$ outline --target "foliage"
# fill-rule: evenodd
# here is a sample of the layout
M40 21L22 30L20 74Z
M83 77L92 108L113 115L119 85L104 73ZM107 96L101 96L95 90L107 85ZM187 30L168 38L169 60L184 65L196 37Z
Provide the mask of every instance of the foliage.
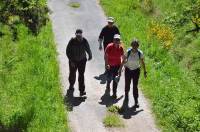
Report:
M142 10L146 13L152 13L154 10L154 5L152 0L139 0L140 2L140 6Z
M155 22L151 22L149 26L148 36L149 38L154 36L163 43L163 47L167 49L169 49L171 46L173 42L174 38L174 34L173 34L171 29L168 27L166 25Z
M46 24L48 20L48 9L45 1L43 0L1 0L0 3L0 22L9 26L13 33L14 40L17 39L17 32L16 25L20 23L22 23L35 35L37 35L39 32L42 26L46 25Z
M164 21L169 24L170 24L175 27L178 26L183 26L189 23L194 23L192 24L196 27L195 28L187 31L188 32L199 32L200 30L200 0L185 0L185 2L182 2L179 4L181 8L181 11L177 12L170 13L172 14L170 15L166 14L166 17Z
M198 35L189 34L185 35L185 31L193 26L191 21L180 20L182 14L183 14L185 4L193 4L187 0L166 0L161 2L160 0L153 0L154 6L160 13L160 17L156 17L152 15L149 15L138 9L130 11L127 5L128 3L132 4L132 0L128 0L123 5L123 0L119 0L116 4L116 0L101 0L104 9L109 16L113 16L118 21L116 22L120 29L122 37L126 47L130 47L130 41L135 37L141 41L140 48L145 53L145 60L147 64L148 77L146 80L142 77L141 81L142 87L141 87L146 96L151 100L152 104L153 110L157 118L157 122L163 131L200 131L200 115L198 111L199 110L200 94L200 85L194 80L198 80L196 74L198 74L199 68L199 49L200 40ZM171 44L171 48L168 50L163 49L162 39L167 40L173 40ZM170 16L172 13L176 19L175 23L172 20L172 24L166 22L163 23L164 19ZM154 35L149 31L153 21L156 22L152 29L156 28ZM190 62L189 65L191 69L196 69L196 72L187 69L186 62ZM178 27L173 25L178 23ZM158 33L163 35L158 36ZM114 3L116 6L112 7Z
M116 114L108 113L110 114L106 114L108 115L104 118L103 122L106 127L123 127L124 125L122 121L118 115Z
M108 106L108 111L112 113L118 113L120 109L120 107L118 106L113 105L109 107Z
M0 39L0 97L0 103L2 107L0 107L0 131L20 131L43 132L51 131L56 132L63 132L68 131L68 128L66 120L66 114L63 103L60 88L58 65L56 60L56 56L55 45L53 39L53 35L51 27L51 24L48 24L41 29L40 33L36 37L28 34L28 29L22 24L18 24L16 28L17 28L19 37L18 41L11 41L12 34L9 30L9 26L1 25L1 30L5 33Z

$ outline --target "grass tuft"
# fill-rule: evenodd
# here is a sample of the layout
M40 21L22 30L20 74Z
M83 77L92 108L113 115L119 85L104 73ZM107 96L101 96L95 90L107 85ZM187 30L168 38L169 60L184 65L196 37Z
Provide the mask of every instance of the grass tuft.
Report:
M123 122L117 114L110 113L108 114L107 114L103 121L104 125L107 127L124 127L124 123Z
M118 113L120 109L120 107L118 106L113 105L109 107L108 106L108 110L107 108L108 112L114 113Z
M80 7L80 3L76 2L73 2L69 3L69 6L73 8L79 8Z

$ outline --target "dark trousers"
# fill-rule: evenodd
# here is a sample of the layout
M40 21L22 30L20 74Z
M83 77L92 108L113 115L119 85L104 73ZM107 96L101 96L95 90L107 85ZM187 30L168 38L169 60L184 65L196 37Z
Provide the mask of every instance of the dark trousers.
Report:
M139 97L138 92L138 82L140 74L140 68L133 70L128 69L130 68L125 68L125 94L128 94L130 90L131 79L133 82L133 96L136 102L138 99L138 95Z
M118 83L115 81L115 77L118 75L118 71L120 67L121 66L111 66L109 70L107 72L107 83L109 86L112 80L113 82L113 94L116 94L117 90Z
M69 63L69 72L70 70L69 77L69 82L71 87L73 87L75 83L76 79L76 72L78 68L78 74L79 72L78 78L79 86L79 90L80 92L84 92L85 90L84 75L85 71L86 63L87 60L85 59L83 60L76 62L78 61L71 62L70 60ZM73 67L72 62L74 65Z

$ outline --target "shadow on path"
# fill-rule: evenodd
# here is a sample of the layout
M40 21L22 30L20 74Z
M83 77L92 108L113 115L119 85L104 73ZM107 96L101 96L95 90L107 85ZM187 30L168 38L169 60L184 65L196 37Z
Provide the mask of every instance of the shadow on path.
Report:
M132 116L136 115L141 112L145 110L142 109L138 110L136 110L136 107L132 106L134 107L129 107L128 104L129 101L125 99L124 98L123 104L119 112L119 114L123 116L124 119L131 119Z
M73 107L78 106L83 102L85 102L85 101L87 97L74 97L73 92L74 94L74 90L72 90L68 89L67 92L67 93L64 98L64 102L67 107L68 111L73 111Z
M104 74L100 74L99 76L97 76L94 77L95 79L100 81L100 84L106 84L107 78L107 74L103 73Z
M105 91L104 95L101 97L101 102L99 102L99 104L104 105L107 107L108 107L116 103L123 98L123 95L116 99L115 99L111 96L110 95L110 89L107 88Z

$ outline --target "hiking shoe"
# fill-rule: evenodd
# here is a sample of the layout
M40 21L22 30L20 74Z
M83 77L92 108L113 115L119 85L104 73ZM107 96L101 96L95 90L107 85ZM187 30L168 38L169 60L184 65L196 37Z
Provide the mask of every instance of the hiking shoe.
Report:
M82 96L86 95L86 94L85 90L84 92L80 92L80 96Z
M74 86L70 85L69 88L70 91L73 91L74 90Z
M113 99L117 99L117 95L115 94L113 94L112 97Z
M135 103L134 107L137 108L139 108L139 103Z

